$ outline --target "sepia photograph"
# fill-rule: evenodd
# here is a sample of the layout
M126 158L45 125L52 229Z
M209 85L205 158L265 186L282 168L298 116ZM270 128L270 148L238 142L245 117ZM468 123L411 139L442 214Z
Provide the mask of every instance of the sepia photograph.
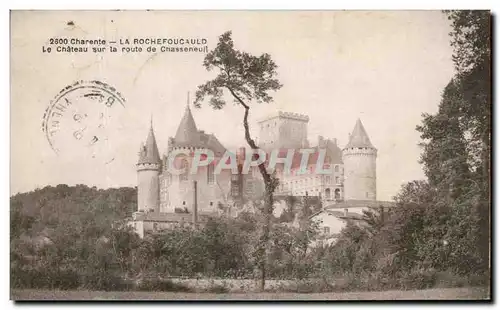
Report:
M492 73L491 67L492 13L487 10L227 10L10 10L10 299L14 301L103 300L234 300L329 301L444 300L492 301L491 209Z

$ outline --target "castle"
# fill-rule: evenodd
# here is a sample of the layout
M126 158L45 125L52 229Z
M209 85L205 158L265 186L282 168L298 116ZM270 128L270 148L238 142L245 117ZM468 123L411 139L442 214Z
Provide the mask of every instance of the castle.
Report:
M237 211L247 203L262 196L264 189L262 179L257 167L251 167L249 173L242 173L245 159L248 155L246 148L240 148L229 158L224 157L227 151L215 136L198 129L188 103L174 137L169 138L167 154L160 156L152 123L145 143L140 146L137 168L138 182L138 206L131 223L142 238L147 231L156 231L177 225L196 225L205 221L208 217L217 215L232 208ZM258 122L259 130L258 147L267 152L277 150L281 157L286 157L289 150L309 149L310 155L306 163L308 173L304 173L300 153L296 152L291 156L290 165L287 170L284 163L279 163L275 166L276 174L281 183L275 192L276 196L316 196L327 205L348 201L376 201L376 165L377 149L373 146L363 125L358 118L347 144L342 150L337 144L336 139L326 139L319 135L316 146L310 147L307 137L309 117L295 113L279 112ZM210 151L214 157L213 162L205 166L200 166L194 174L188 169L195 159L195 152ZM215 162L236 160L236 170L227 168L216 172ZM172 165L184 171L179 174L169 172L169 155L175 154ZM320 167L328 173L319 174L311 173ZM317 160L322 156L323 161Z

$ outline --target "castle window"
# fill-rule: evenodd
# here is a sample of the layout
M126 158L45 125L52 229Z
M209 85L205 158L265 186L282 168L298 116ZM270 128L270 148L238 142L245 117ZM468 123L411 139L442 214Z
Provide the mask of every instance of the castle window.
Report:
M340 199L340 189L336 188L338 189L335 189L335 199L338 200Z
M334 167L335 171L335 172L339 172L339 165L335 165L335 169Z
M184 157L181 162L181 170L185 170L179 175L179 180L182 181L187 181L188 179L188 172L189 174L188 167L188 163L186 159Z
M211 200L209 204L211 206L213 206L213 202Z
M214 166L212 165L208 165L207 168L207 183L209 184L213 184L215 179L214 174Z
M233 197L237 197L239 193L239 187L238 185L233 183L231 189L231 194Z
M156 231L158 230L158 223L154 223L153 226L153 230Z
M326 176L325 179L325 183L330 184L331 182L331 177L330 176Z
M340 184L340 178L339 177L335 177L335 180L336 184Z
M325 197L326 199L330 199L330 197L331 193L330 188L327 188L325 191Z
M186 205L186 202L184 200L182 204L185 205Z

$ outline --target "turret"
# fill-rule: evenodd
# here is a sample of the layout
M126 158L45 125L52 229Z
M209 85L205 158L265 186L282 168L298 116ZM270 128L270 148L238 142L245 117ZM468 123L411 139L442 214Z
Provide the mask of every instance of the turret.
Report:
M161 169L161 161L153 129L152 121L151 123L149 133L145 144L142 144L139 153L139 159L137 164L138 184L138 212L152 212L159 213L159 208L160 191L159 184L159 176Z
M360 119L358 119L355 125L354 129L349 137L349 141L343 150L342 155L344 166L344 200L376 200L376 165L377 149L372 145L364 127Z

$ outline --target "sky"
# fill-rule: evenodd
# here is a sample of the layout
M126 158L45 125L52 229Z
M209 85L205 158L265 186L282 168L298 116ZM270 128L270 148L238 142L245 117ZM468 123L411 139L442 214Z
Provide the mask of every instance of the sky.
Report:
M204 53L88 53L82 54L60 53L44 53L42 48L50 45L50 38L107 39L181 37L206 38L210 50L216 45L218 36L228 30L232 31L236 48L257 55L269 53L278 66L278 77L283 87L273 95L274 103L252 105L250 120L254 137L257 133L256 121L278 110L309 115L308 137L311 144L316 145L318 137L337 138L339 146L344 147L357 119L361 119L372 143L378 149L377 168L377 199L391 200L403 183L425 177L418 161L421 154L419 133L414 129L422 120L421 113L436 113L442 91L453 75L452 51L448 34L451 30L448 20L440 11L232 11L220 12L144 11L100 12L68 11L22 12L11 13L11 194L57 184L85 184L102 188L136 185L137 177L135 169L140 144L147 138L151 116L160 152L166 152L169 137L174 136L185 109L188 91L192 97L197 87L214 76L202 66ZM108 140L94 159L77 146L63 140L60 153L55 155L41 129L44 111L59 91L77 80L100 80L116 88L126 100L124 107L116 106L109 113L110 120L106 127ZM215 135L228 148L243 145L242 108L231 103L222 110L215 111L205 104L199 109L192 109L198 129Z

